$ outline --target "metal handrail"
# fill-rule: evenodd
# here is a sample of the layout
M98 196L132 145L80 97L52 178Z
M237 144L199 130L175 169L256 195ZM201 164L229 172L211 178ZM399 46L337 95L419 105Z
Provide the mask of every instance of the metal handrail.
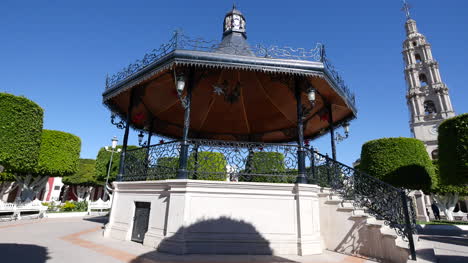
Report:
M403 189L397 188L372 176L332 159L326 155L320 154L312 149L308 149L309 157L311 164L309 171L310 181L330 188L339 194L345 199L353 201L354 205L366 209L368 213L374 216L378 219L384 220L384 223L395 230L397 234L402 237L405 241L408 241L412 259L415 261L416 257L413 236L416 232L416 219L414 205L411 199ZM325 178L320 178L321 174L325 168Z

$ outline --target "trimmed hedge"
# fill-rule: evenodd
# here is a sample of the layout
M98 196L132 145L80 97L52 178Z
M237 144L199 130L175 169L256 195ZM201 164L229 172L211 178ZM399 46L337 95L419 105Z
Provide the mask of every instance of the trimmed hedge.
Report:
M103 146L99 151L96 158L96 164L95 168L96 176L96 180L100 182L105 182L106 180L108 168L110 162L111 152L106 151ZM109 177L109 183L115 180L119 171L120 157L121 153L115 152L113 155L113 159ZM127 146L127 150L135 149L140 147L130 145ZM115 150L122 148L122 145L118 145Z
M226 167L227 163L223 154L215 152L198 152L197 159L197 163L195 160L195 153L192 153L189 157L187 167L189 174L189 178L195 178L199 180L210 180L221 181L226 180L227 172ZM148 180L154 180L175 179L177 175L179 167L179 158L175 157L161 157L157 160L156 167L150 168Z
M294 183L296 179L297 175L297 170L293 170L287 171L284 161L285 157L282 153L274 152L256 152L250 154L247 159L246 170L245 168L246 175L242 175L239 177L239 181L265 182L270 183ZM279 176L263 176L257 174L276 174ZM285 174L295 174L289 176Z
M226 180L227 176L227 168L226 170L227 162L225 157L222 153L214 152L197 152L197 161L195 158L195 153L193 153L189 156L187 169L191 173L190 177L195 178L201 180L207 180L222 181Z
M96 161L93 159L79 159L78 162L78 167L77 172L71 175L63 177L63 179L62 180L64 184L71 185L94 185L103 184L97 182L95 176L95 166Z
M161 157L157 159L157 161L156 166L150 169L149 174L148 180L154 180L175 179L176 177L179 165L179 158L175 157Z
M468 187L462 184L445 184L442 182L439 167L439 161L437 160L433 160L432 162L434 166L434 167L436 182L435 186L430 190L431 193L442 194L453 193L457 193L461 196L468 196Z
M42 136L43 116L43 109L32 101L24 97L20 97L5 93L0 93L0 163L7 170L13 173L31 173L38 162Z
M60 131L50 130L42 130L42 141L40 149L39 160L37 166L34 170L34 174L49 176L66 176L77 172L78 166L78 161L80 154L81 146L81 142L80 138L72 134Z
M440 171L440 182L446 185L468 184L468 113L466 113L452 118L448 119L441 123L438 129L438 147Z
M435 183L435 175L433 166L423 143L417 139L411 138L403 138L386 138L374 140L365 143L362 147L360 169L365 172L373 176L394 186L412 189L428 190L432 188Z

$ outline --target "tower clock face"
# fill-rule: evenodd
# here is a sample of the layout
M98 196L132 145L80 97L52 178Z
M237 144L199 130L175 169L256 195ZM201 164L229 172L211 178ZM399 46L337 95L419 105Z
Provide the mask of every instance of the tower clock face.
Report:
M431 134L436 135L438 134L437 125L435 125L431 127L429 131Z

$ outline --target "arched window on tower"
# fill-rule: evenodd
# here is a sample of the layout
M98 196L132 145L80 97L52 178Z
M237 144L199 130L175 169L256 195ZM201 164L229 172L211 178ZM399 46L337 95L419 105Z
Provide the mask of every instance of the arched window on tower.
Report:
M427 115L437 113L436 108L434 102L429 100L430 101L425 101L424 103L424 107L425 115Z
M438 160L438 149L436 149L431 152L431 156L433 160Z
M427 79L426 75L422 73L422 74L419 75L420 86L422 87L427 85Z
M416 52L415 56L416 62L419 63L422 61L420 54L417 54Z

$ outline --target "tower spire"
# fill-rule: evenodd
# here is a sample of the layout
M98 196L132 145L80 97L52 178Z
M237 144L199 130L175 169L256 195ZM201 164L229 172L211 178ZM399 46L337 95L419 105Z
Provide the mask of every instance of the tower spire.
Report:
M402 0L403 2L403 6L401 10L404 11L406 16L407 20L411 19L410 12L411 7L407 2L406 0Z
M437 159L437 128L440 123L446 119L453 117L455 113L451 102L446 84L442 81L438 62L433 58L432 53L431 46L424 35L418 32L416 25L416 21L409 17L409 7L406 0L404 0L404 9L408 18L405 24L406 33L407 33L406 39L403 43L403 56L405 63L405 77L408 87L406 96L408 106L410 113L410 127L414 137L422 141L425 145L427 151L433 159Z

